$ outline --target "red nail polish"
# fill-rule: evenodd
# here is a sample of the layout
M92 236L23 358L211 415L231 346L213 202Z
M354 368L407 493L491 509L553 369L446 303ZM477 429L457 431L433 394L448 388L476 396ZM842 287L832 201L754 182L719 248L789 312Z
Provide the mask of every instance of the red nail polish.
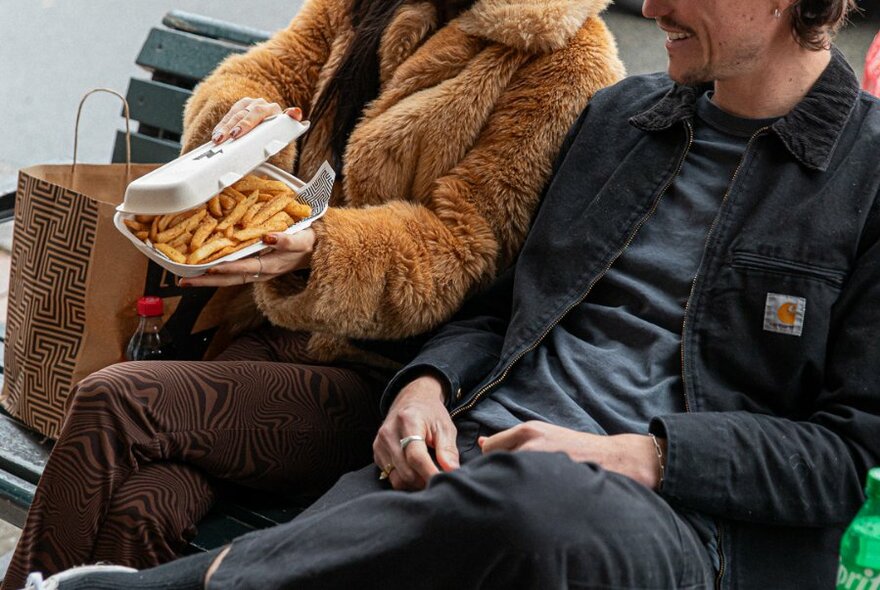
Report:
M231 138L237 138L238 136L241 132L241 127L234 127L230 133Z
M272 245L277 244L278 240L276 235L268 234L263 237L263 242L268 245Z

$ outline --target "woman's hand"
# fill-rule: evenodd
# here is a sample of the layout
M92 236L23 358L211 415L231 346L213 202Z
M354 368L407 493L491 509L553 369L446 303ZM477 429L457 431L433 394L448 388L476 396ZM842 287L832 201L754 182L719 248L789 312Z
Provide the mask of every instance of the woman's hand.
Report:
M658 489L663 474L654 443L649 435L626 434L603 436L575 431L570 429L538 421L529 421L489 437L479 437L478 443L484 453L499 451L517 452L521 451L558 452L566 453L572 461L596 463L607 470L622 474L652 489ZM657 439L664 457L666 453L666 439Z
M439 471L428 450L433 447L439 466L446 472L459 468L459 458L456 442L457 431L445 405L445 396L441 382L433 376L423 376L414 380L400 391L378 433L373 445L375 463L389 479L394 489L420 490L426 486L428 480ZM402 448L401 439L417 435L424 440L414 440Z
M309 268L315 241L315 234L311 227L294 234L283 234L277 233L267 234L262 241L273 248L267 252L263 252L255 256L235 261L222 263L209 269L206 274L198 277L180 279L179 285L183 287L218 287L262 281L266 281L289 272Z
M236 102L216 126L212 133L212 140L216 145L230 138L236 139L246 134L266 118L282 113L282 108L276 103L270 103L264 99L246 97ZM298 121L302 120L303 112L298 106L283 111L289 116Z

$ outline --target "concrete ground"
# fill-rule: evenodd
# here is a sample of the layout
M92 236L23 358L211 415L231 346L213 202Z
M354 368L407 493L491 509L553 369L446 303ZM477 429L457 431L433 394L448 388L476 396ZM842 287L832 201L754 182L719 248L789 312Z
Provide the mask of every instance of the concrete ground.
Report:
M103 86L124 93L130 77L149 77L133 63L150 28L159 24L163 15L171 9L179 9L268 30L283 28L302 1L279 3L273 0L251 0L246 3L229 0L152 0L148 2L126 2L123 10L115 0L5 0L0 28L3 50L0 65L0 99L4 112L4 128L0 138L0 194L14 190L16 170L27 165L70 161L73 143L73 123L79 98L91 88ZM607 22L617 38L621 55L630 74L663 70L666 63L662 34L652 22L622 11L607 12ZM120 107L111 96L96 96L82 117L81 154L82 161L109 162L116 129L121 129ZM878 21L855 17L852 25L844 30L837 42L861 77L866 49L878 29ZM9 265L9 255L0 251L0 321L5 321ZM12 549L17 539L18 530L0 521L0 556ZM11 224L0 225L0 250L8 249Z

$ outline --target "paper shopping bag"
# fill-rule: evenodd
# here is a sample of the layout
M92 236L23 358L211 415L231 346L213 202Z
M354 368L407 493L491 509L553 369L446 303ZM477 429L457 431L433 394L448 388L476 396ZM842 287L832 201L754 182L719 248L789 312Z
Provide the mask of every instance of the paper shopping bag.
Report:
M164 298L166 324L181 359L202 359L210 345L216 351L217 327L231 298L238 293L237 289L180 289L171 275L149 261L114 227L112 218L128 183L157 165L132 165L130 175L125 164L95 165L49 165L36 166L20 171L17 191L11 269L2 405L8 412L44 435L55 438L59 433L74 384L94 371L123 360L124 347L137 326L136 301L142 295L156 295Z

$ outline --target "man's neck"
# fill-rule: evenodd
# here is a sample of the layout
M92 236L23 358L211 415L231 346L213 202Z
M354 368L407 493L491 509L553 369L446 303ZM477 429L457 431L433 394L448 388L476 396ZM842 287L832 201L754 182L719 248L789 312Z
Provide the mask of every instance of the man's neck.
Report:
M769 118L785 116L807 94L826 68L831 58L831 50L811 51L799 47L790 52L789 59L774 59L755 71L743 75L715 81L715 91L712 100L718 107L731 114L746 118Z

